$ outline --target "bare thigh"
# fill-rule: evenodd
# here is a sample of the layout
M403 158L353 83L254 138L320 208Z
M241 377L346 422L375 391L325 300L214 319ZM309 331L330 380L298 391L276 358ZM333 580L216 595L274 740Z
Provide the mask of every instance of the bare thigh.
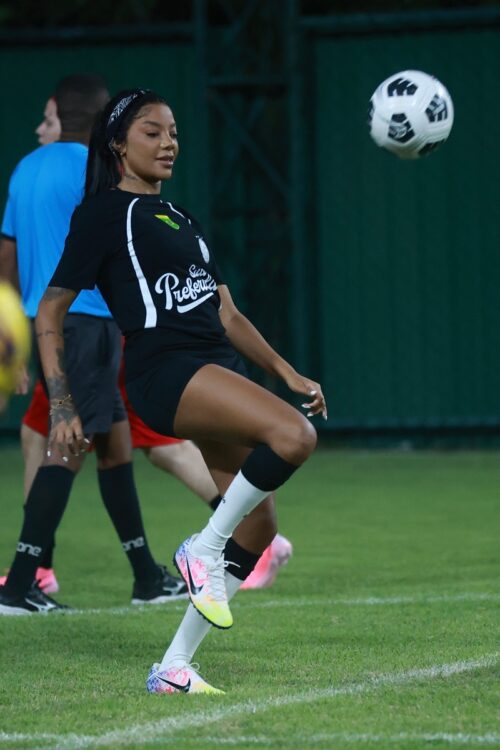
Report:
M263 501L247 516L242 520L233 533L234 540L242 547L248 551L260 555L272 541L277 531L275 503L275 497L273 493ZM199 442L198 445L206 464L221 495L223 495L240 469L251 450L246 447L226 444L208 440Z
M236 373L214 364L209 364L198 370L188 383L179 402L174 423L176 435L194 440L197 444L206 440L252 448L261 443L266 443L282 458L299 466L308 456L315 446L316 438L315 430L299 412L284 401L260 386Z

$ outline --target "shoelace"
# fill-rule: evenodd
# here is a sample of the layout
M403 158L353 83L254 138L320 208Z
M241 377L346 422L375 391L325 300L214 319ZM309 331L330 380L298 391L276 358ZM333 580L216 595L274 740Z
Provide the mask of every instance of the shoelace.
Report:
M207 571L210 578L210 587L213 598L217 601L227 601L227 595L225 583L225 577L224 573L229 564L229 562L220 557L212 563L206 565Z

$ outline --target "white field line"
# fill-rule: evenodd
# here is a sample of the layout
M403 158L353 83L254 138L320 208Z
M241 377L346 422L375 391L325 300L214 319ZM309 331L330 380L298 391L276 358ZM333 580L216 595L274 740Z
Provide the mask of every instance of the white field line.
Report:
M348 696L364 694L385 687L402 687L415 683L438 679L445 679L461 674L494 667L500 664L500 653L495 653L476 659L392 673L370 675L362 682L268 698L257 701L245 701L233 705L200 710L194 708L191 712L178 717L165 718L152 722L134 725L105 733L101 735L52 735L36 734L30 735L0 734L0 742L13 745L16 741L50 743L49 748L53 750L81 750L82 748L107 747L115 748L130 745L163 744L180 744L174 737L177 733L190 729L195 729L239 716L259 714L273 708L279 708ZM170 699L165 696L166 708Z
M297 745L302 748L312 744L319 744L337 742L363 744L398 744L406 742L433 743L440 742L452 745L479 746L500 746L500 734L489 733L482 735L444 732L410 733L404 732L393 734L357 733L338 732L332 733L293 735L287 734L286 740L288 745ZM231 746L251 745L271 746L277 744L282 744L283 738L279 737L275 739L267 736L250 736L226 737L212 736L205 737L200 741L205 745L209 744ZM61 741L61 735L47 734L30 735L26 734L8 734L0 732L0 743L5 742L13 743L35 741L40 742ZM73 738L77 744L87 740L90 744L95 738L91 736L75 735L66 735L64 740L69 743Z
M440 742L452 745L479 746L500 746L500 734L489 733L482 735L478 735L459 733L435 732L431 733L409 733L403 732L395 734L349 733L335 732L309 735L305 734L299 735L287 735L286 740L288 746L295 745L303 747L313 744L337 742L363 744L398 744L407 742L432 743ZM270 746L283 743L283 737L251 736L215 737L203 737L203 744L208 744L232 746L253 745Z
M239 600L231 605L232 609L246 609L286 607L359 606L420 605L471 601L500 602L500 594L492 593L467 592L459 594L401 596L387 597L345 598L334 599L322 598L291 598L273 599L260 602L254 600L246 602ZM127 606L104 608L74 609L51 613L51 617L57 616L108 615L123 615L140 614L159 610L163 613L170 611L175 612L185 611L187 600L186 601L162 605Z

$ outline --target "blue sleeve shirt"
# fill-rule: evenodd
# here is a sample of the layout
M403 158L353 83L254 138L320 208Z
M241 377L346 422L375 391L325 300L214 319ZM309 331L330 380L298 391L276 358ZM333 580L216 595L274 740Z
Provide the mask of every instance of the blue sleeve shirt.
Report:
M40 147L23 158L14 171L9 184L9 192L1 229L2 234L16 241L19 278L23 303L27 317L35 318L39 303L60 260L74 209L82 201L88 148L78 143L55 143ZM98 289L81 291L68 312L111 318L111 314ZM90 247L84 251L91 253L94 248Z

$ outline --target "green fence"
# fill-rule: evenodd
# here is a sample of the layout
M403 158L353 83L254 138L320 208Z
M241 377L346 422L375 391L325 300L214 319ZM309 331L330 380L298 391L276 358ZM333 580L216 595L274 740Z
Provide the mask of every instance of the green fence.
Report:
M290 310L277 310L270 304L276 296L271 283L253 299L238 280L243 266L248 281L250 260L237 256L237 236L230 249L222 248L224 270L243 309L271 332L276 313L288 317L285 341L295 343L297 365L322 382L329 401L329 429L483 428L500 425L500 333L500 238L496 155L500 126L500 103L497 92L500 69L500 28L468 25L472 15L439 13L438 24L425 21L427 17L366 18L362 24L301 21L296 32L302 37L302 53L291 73L292 91L289 123L294 165L300 162L291 222L301 250L279 249L278 257L289 258ZM112 91L124 86L145 85L163 92L172 105L180 127L181 157L168 196L196 212L205 210L210 187L199 180L207 135L199 132L199 64L194 41L188 36L167 40L153 35L149 42L60 41L56 44L2 46L0 50L0 81L3 88L3 116L0 120L0 202L5 199L8 176L19 158L36 145L34 133L47 97L60 76L80 69L105 73ZM375 87L391 73L412 67L435 74L448 88L455 103L455 126L449 141L440 151L417 163L402 162L379 149L369 139L366 123L368 101ZM256 247L250 265L256 275L270 263L269 248ZM16 426L25 402L14 399L0 427ZM278 226L269 226L270 236L280 235ZM233 148L230 139L219 147ZM235 218L235 235L242 229Z
M197 133L197 103L195 57L191 40L183 42L165 40L145 42L97 43L83 43L78 39L72 43L61 39L51 44L20 44L4 46L0 49L0 84L2 91L2 116L0 120L0 203L2 214L10 174L21 157L38 146L34 130L41 120L45 103L52 92L58 79L72 72L96 72L104 75L113 94L124 87L143 86L154 89L165 96L171 105L178 125L181 151L174 178L164 191L168 198L188 207L198 205L201 187L197 178L197 162L204 156L199 152ZM15 429L26 406L26 399L17 397L12 399L7 412L0 419L0 429ZM190 144L183 153L183 143Z
M346 34L314 37L310 42L312 72L309 81L312 122L309 142L314 173L311 180L314 207L307 219L316 239L311 246L316 282L312 292L316 335L312 357L329 399L332 428L474 427L500 424L500 309L498 288L500 280L500 223L498 217L498 143L500 132L500 102L496 93L500 74L500 31L455 29L415 33ZM440 151L417 163L403 162L375 147L367 135L366 116L368 100L376 86L390 74L406 69L420 69L438 76L448 88L455 103L455 125L449 141Z

